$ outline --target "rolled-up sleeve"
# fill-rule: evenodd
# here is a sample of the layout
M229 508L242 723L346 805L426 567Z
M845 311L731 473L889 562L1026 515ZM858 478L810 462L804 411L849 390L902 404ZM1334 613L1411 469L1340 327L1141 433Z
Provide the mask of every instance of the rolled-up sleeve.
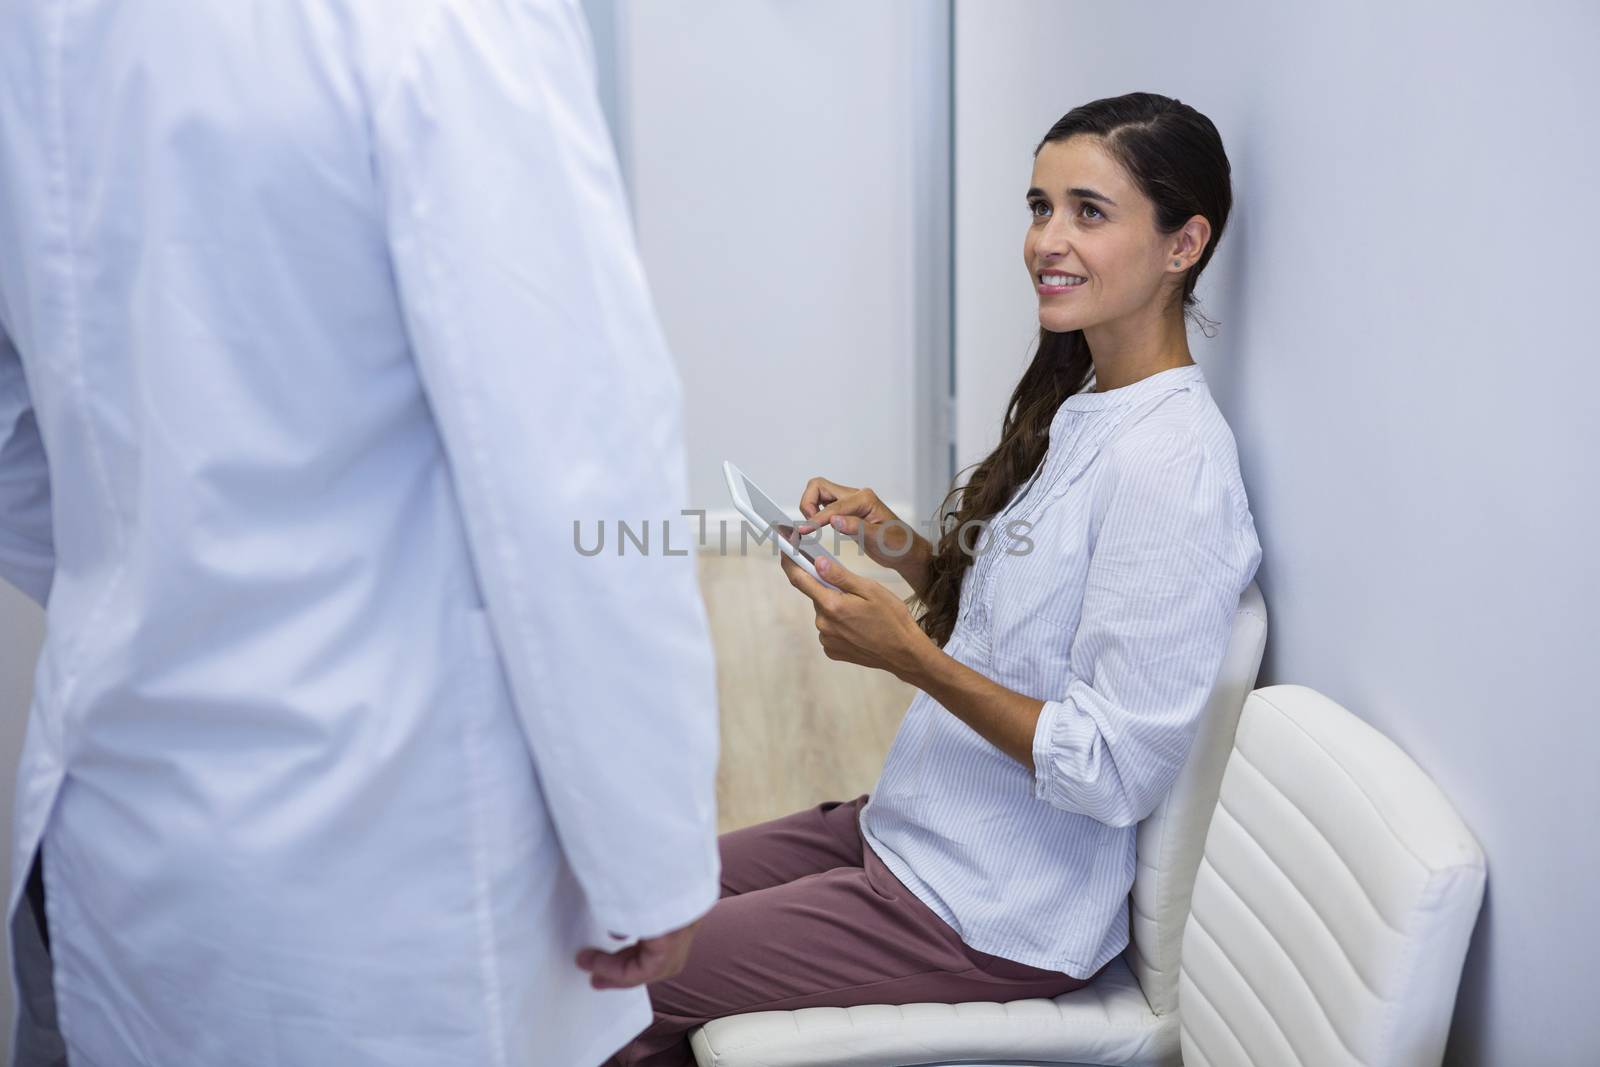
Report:
M51 511L51 494L46 456L20 357L4 328L0 326L0 575L42 606L47 599L53 582L55 557Z
M1100 458L1107 466L1096 485L1092 545L1080 618L1070 652L1071 673L1064 692L1045 703L1036 725L1033 746L1036 798L1113 826L1130 826L1149 816L1171 786L1184 761L1221 666L1240 594L1253 576L1253 560L1242 550L1230 490L1195 434L1179 427L1131 436Z
M614 931L648 938L685 925L709 909L720 892L714 788L718 748L715 670L690 533L681 386L647 291L616 163L596 96L592 58L577 6L569 0L439 3L418 29L416 46L375 109L376 168L384 193L391 255L417 367L449 460L478 578L523 730L560 843L598 921ZM576 530L587 539L621 520L659 535L646 551L579 554Z

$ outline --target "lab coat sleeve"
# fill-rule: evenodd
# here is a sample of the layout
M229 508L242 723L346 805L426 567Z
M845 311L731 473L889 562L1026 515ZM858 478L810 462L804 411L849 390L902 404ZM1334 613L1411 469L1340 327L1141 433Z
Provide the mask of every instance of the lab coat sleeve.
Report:
M43 607L55 576L50 487L46 457L19 354L4 328L0 325L0 575Z
M1242 548L1229 489L1189 431L1164 429L1158 433L1131 435L1102 458L1109 466L1095 488L1092 546L1080 618L1072 639L1069 681L1056 699L1046 701L1036 725L1033 747L1036 799L1114 826L1131 826L1149 815L1172 785L1186 757L1221 666L1240 594L1253 575L1254 561Z
M575 3L535 0L461 0L441 4L421 23L412 53L373 105L375 157L393 265L414 356L450 464L478 578L521 724L563 849L598 921L619 934L649 938L687 924L711 908L720 891L714 784L718 747L715 670L693 551L698 525L689 518L681 388L647 291L616 161L598 102L590 41ZM647 538L647 553L619 536L618 523Z

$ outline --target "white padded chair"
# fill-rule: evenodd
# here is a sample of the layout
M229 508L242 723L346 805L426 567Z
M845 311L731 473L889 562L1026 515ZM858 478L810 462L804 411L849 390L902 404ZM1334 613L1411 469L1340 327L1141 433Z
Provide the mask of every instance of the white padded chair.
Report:
M1276 685L1257 690L1246 702L1206 842L1185 933L1180 983L1182 1055L1188 1067L1230 1067L1234 1064L1315 1067L1436 1067L1442 1060L1462 965L1482 899L1486 874L1483 852L1442 793L1418 766L1387 738L1328 698L1302 685Z
M1189 758L1169 794L1138 830L1138 867L1132 892L1129 952L1113 961L1088 987L1055 998L954 1004L874 1005L759 1012L713 1020L692 1033L691 1044L700 1067L880 1067L961 1063L1002 1067L1014 1063L1099 1065L1103 1067L1168 1067L1179 1063L1178 991L1180 950L1191 891L1240 711L1257 678L1267 634L1266 606L1254 581L1241 597L1227 651Z

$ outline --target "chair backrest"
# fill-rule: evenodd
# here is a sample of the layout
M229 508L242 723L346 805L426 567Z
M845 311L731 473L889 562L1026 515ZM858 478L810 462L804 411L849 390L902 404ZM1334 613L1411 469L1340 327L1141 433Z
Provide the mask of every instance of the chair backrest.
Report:
M1424 1067L1441 1063L1463 959L1484 892L1483 852L1445 797L1421 769L1387 738L1328 698L1302 685L1275 685L1252 692L1243 710L1197 879L1183 948L1180 987L1182 1059L1189 1064L1347 1065Z
M1155 1015L1177 1011L1179 963L1184 926L1205 837L1233 741L1240 710L1256 682L1267 633L1266 605L1254 580L1241 595L1229 644L1198 733L1182 771L1164 801L1138 826L1137 867L1130 905L1130 945L1126 959Z

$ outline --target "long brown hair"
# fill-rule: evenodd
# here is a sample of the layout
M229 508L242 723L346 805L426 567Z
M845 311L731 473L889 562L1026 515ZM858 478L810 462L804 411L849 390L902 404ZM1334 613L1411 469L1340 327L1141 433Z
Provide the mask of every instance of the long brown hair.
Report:
M1010 397L997 448L974 467L964 487L958 479L939 506L939 533L920 600L924 608L917 620L922 630L942 648L955 628L963 579L972 562L972 538L962 532L987 522L1007 504L1018 487L1033 475L1048 450L1050 425L1063 400L1085 388L1094 372L1090 349L1081 331L1056 333L1041 327L1036 352ZM1230 167L1217 129L1203 114L1174 99L1152 93L1135 93L1090 102L1070 111L1050 129L1035 149L1080 134L1097 135L1155 206L1155 223L1164 234L1178 231L1194 214L1202 215L1212 224L1212 238L1183 279L1182 306L1186 312L1195 309L1194 287L1221 237L1231 206Z

